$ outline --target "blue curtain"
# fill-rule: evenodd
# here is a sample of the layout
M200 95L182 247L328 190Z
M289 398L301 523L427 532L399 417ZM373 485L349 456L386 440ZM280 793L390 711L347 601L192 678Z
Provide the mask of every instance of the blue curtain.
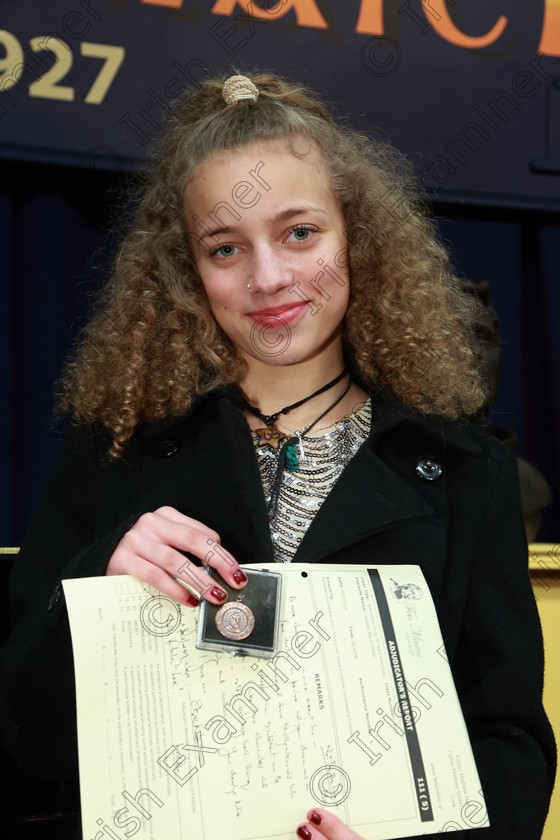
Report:
M92 293L102 280L107 259L106 246L112 240L109 233L111 194L120 185L111 173L59 166L15 162L2 160L0 164L0 246L1 389L3 408L0 430L0 545L16 545L20 542L45 479L56 457L67 430L65 422L53 422L53 385L60 373L63 360L83 321Z
M52 387L61 370L62 362L84 319L93 292L103 280L115 239L111 220L126 178L122 173L61 166L0 160L1 382L3 409L0 439L0 545L19 545L43 484L67 431L65 424L52 419ZM504 343L499 388L491 419L494 424L512 429L519 443L519 454L544 474L554 494L554 502L547 510L538 537L542 541L560 542L560 330L556 327L560 311L560 214L551 210L531 211L450 205L434 205L442 234L452 251L458 273L474 282L488 280Z

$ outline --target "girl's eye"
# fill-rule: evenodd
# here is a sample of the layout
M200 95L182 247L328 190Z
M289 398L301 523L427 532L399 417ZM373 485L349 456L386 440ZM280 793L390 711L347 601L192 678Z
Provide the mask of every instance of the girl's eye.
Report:
M313 228L299 226L292 230L288 237L288 241L305 242L314 231Z
M218 256L223 258L227 258L233 256L239 249L234 246L230 244L225 244L215 249L211 252L211 256Z

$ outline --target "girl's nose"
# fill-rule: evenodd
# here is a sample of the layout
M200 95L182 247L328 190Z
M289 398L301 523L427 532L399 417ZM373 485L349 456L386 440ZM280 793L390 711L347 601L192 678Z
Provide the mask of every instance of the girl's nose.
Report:
M293 273L281 255L271 248L263 248L254 254L247 282L253 292L269 295L273 295L290 285L293 281Z

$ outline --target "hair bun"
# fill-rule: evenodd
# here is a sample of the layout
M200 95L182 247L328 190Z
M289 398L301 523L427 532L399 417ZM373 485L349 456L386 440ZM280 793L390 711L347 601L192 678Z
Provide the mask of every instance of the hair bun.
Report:
M235 75L228 78L225 82L222 89L222 94L223 98L228 105L234 105L238 101L242 99L252 99L256 101L259 95L259 91L255 84L247 77L243 75Z

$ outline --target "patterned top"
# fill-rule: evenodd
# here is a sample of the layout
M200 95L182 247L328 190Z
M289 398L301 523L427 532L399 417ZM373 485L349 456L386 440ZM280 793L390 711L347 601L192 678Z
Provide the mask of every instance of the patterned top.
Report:
M312 520L347 464L370 434L371 420L371 399L368 399L361 408L331 426L305 434L293 433L300 439L295 447L298 466L295 470L284 469L275 507L271 492L277 476L280 449L259 445L259 437L253 430L252 435L256 451L269 517L275 562L290 562L294 555Z

